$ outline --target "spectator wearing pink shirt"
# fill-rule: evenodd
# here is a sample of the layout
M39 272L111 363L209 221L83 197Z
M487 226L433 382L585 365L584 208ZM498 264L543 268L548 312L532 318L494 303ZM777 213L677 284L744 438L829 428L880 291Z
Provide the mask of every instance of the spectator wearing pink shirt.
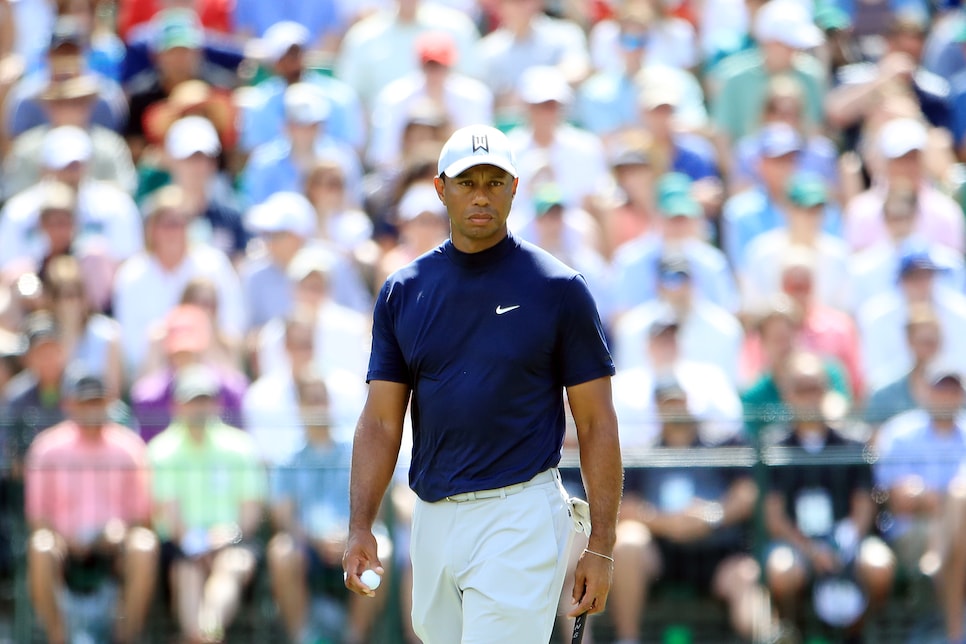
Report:
M50 643L59 644L76 634L67 632L63 610L64 591L83 594L95 591L108 577L117 576L123 588L117 609L112 642L137 642L155 586L158 544L154 534L143 527L149 522L151 508L145 443L132 431L109 421L106 386L99 375L79 374L67 382L67 408L70 419L40 433L27 452L25 480L26 516L31 532L28 550L28 580L33 605Z
M923 152L926 148L928 135L926 128L919 120L904 117L890 120L881 127L877 139L878 152L883 162L883 171L871 188L853 198L845 209L845 238L853 250L862 250L890 238L882 215L882 211L890 183L899 181L909 182L918 187L917 201L918 207L914 232L929 242L942 244L962 253L966 244L963 212L955 201L927 183L924 176Z

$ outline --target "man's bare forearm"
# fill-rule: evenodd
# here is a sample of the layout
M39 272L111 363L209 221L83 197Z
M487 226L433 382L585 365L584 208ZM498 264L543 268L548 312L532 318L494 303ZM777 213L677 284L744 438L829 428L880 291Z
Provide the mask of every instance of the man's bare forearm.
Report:
M398 457L401 441L400 433L389 428L376 421L360 419L355 435L352 458L350 485L350 516L349 527L350 531L359 529L370 530L377 516L382 500L391 481Z
M582 477L590 506L592 531L588 545L588 549L608 555L613 549L616 536L616 526L623 486L623 472L616 418L601 420L596 426L587 428L586 438L580 442L580 460Z

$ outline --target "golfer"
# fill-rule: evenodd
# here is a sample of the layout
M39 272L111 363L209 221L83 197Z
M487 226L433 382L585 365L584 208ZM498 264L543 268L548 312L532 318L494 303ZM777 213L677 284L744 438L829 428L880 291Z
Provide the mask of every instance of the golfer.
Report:
M557 470L565 429L564 388L577 427L582 473L589 502L592 530L576 569L571 615L604 611L613 571L612 551L622 483L622 468L610 379L614 370L594 301L582 277L544 251L509 234L507 220L519 181L507 138L493 127L472 126L455 131L441 152L434 186L450 217L451 239L389 277L375 303L368 397L355 433L350 486L351 516L344 564L347 588L360 594L374 593L359 578L366 569L382 570L371 529L397 461L406 409L412 399L413 450L409 481L418 498L414 512L411 545L413 584L412 619L416 634L427 644L514 642L532 644L550 640L575 526Z

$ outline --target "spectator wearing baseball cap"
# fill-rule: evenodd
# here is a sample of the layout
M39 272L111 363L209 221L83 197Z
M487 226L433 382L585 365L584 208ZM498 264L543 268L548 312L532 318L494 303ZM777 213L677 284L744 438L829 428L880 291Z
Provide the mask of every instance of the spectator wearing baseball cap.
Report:
M176 186L166 186L152 194L144 204L143 237L146 242L146 251L135 256L121 266L114 280L113 299L113 312L121 327L126 371L130 378L141 373L151 332L177 304L188 283L194 278L205 277L214 282L218 291L218 327L224 333L236 339L243 337L244 321L240 284L234 269L226 254L209 244L190 241L188 228L195 225L185 191Z
M646 364L647 358L641 350L647 333L654 320L671 312L681 327L680 342L681 356L686 359L714 364L721 368L731 382L736 382L738 358L743 336L741 325L731 313L703 297L695 282L693 268L687 257L674 249L667 249L666 253L656 257L656 269L653 274L656 296L632 308L618 318L614 326L613 339L615 362L619 370Z
M762 181L758 169L762 156L762 131L773 123L783 123L792 127L798 134L801 140L801 149L796 160L796 170L819 173L831 187L839 185L838 151L834 143L823 135L810 133L805 123L803 90L801 85L793 76L779 75L770 79L762 108L760 127L737 142L734 151L734 159L729 178L729 185L732 192L738 192Z
M894 183L909 184L915 187L917 208L914 231L926 241L942 244L962 253L966 236L962 210L956 202L931 185L925 178L924 154L928 144L929 135L925 125L919 118L899 117L885 122L875 134L876 151L882 160L882 170L874 178L873 186L851 199L845 209L845 238L853 250L863 250L889 237L882 216L882 207L890 186Z
M251 237L242 222L242 215L237 205L230 179L219 171L219 160L223 151L222 140L216 126L209 118L199 115L189 115L178 119L166 128L163 147L162 167L170 176L171 184L182 190L195 227L195 240L209 244L233 258L241 257Z
M580 26L570 20L553 18L545 15L539 2L530 0L523 2L502 2L497 5L498 28L492 31L481 40L477 55L481 66L480 77L494 93L498 118L510 117L522 105L530 102L523 96L525 84L523 77L531 67L548 65L556 68L567 83L576 83L586 77L592 68L585 35Z
M147 442L161 432L171 421L174 404L181 401L179 397L178 374L203 367L213 380L211 396L219 400L220 416L228 422L241 422L241 402L248 384L246 376L224 364L213 365L212 351L214 339L210 314L195 304L182 304L173 308L154 331L160 333L161 363L139 377L131 387L132 408L138 421L141 437Z
M350 27L341 42L335 63L335 75L354 88L365 106L371 107L382 89L391 82L418 70L420 64L414 45L420 34L429 31L441 31L449 33L454 40L459 54L455 63L457 71L476 77L480 76L482 62L477 47L479 31L467 13L436 3L414 0L403 2L393 2L362 18ZM517 60L510 64L519 68L524 62ZM493 86L484 77L484 81L492 90Z
M719 89L711 101L713 123L729 146L754 130L757 124L770 78L777 74L787 74L796 78L803 87L805 120L809 125L821 123L824 115L823 106L827 83L825 71L820 61L808 52L822 44L824 37L804 5L794 0L769 0L755 12L753 34L759 48L736 54L721 63L714 71L714 83Z
M815 253L815 297L823 304L842 311L850 310L849 260L851 252L843 240L822 230L829 193L823 177L813 173L801 172L793 175L786 188L786 225L760 234L749 243L746 253L746 263L739 276L742 292L743 307L747 310L758 310L780 290L779 275L782 263L792 247L808 247Z
M202 80L212 87L223 89L233 89L237 84L237 75L207 62L203 55L204 34L196 13L189 9L165 9L157 14L152 20L154 27L151 47L152 67L132 78L128 84L130 116L125 134L131 147L135 162L139 159L145 143L145 116L149 107L167 98L178 85L189 80Z
M966 340L959 331L966 322L966 296L943 285L938 278L944 268L928 247L921 244L909 244L899 259L897 272L893 278L898 281L898 288L869 299L858 311L856 317L860 331L865 371L874 386L884 385L908 372L914 362L905 338L904 328L911 309L924 305L933 308L939 321L943 344L943 355L954 366L966 366Z
M545 159L549 165L551 180L557 184L563 192L567 205L574 207L585 207L585 200L596 192L608 174L606 154L601 140L595 135L566 123L566 115L573 100L573 92L564 75L557 67L541 65L528 68L520 76L517 93L526 106L526 124L511 131L508 136L518 163L518 168L538 167L540 159ZM523 175L523 184L528 186L533 177Z
M47 186L52 181L66 184L76 195L75 231L78 235L82 232L89 251L99 253L115 266L142 249L142 239L140 233L140 216L131 197L112 183L89 178L89 170L93 152L93 146L90 135L79 127L65 125L48 131L43 139L40 154L43 168L41 180L8 200L0 212L0 265L5 265L14 259L26 256L39 258L45 255L42 237L35 234L38 225L41 205L46 200Z
M265 374L286 366L285 339L285 318L296 310L310 312L316 332L315 361L327 369L333 369L355 374L360 378L364 378L368 357L371 323L371 317L338 303L334 297L334 285L340 257L325 247L309 246L299 250L288 264L287 273L293 294L291 308L282 316L274 318L260 328L255 339L258 374Z
M917 248L924 249L943 270L935 276L937 283L961 293L966 287L966 273L963 255L946 245L936 242L928 242L915 232L918 214L918 190L910 184L895 182L889 186L882 208L882 217L887 234L887 238L853 255L850 268L850 277L852 296L852 311L858 311L862 305L877 295L893 291L898 287L896 277L899 273L900 260L910 249Z
M371 110L372 133L367 152L368 163L382 170L399 164L406 117L411 107L427 100L440 107L453 129L479 123L491 123L493 119L493 92L481 82L454 70L459 54L455 40L452 35L444 31L428 31L419 35L415 42L415 52L420 63L419 69L390 83L377 95Z
M358 155L349 145L337 139L328 132L327 125L332 110L323 88L306 82L299 82L287 87L284 94L285 128L283 135L256 148L250 156L241 176L241 189L247 205L255 205L263 202L273 193L279 191L302 192L309 169L320 159L333 159L341 165L346 175L349 198L353 204L361 201L361 186L362 168Z
M246 57L258 61L271 72L271 76L252 88L246 88L243 94L236 95L241 108L240 130L242 150L249 151L282 135L284 131L285 117L284 97L286 89L291 85L302 82L317 86L326 98L331 109L326 128L331 135L358 151L362 151L366 138L365 112L355 89L341 79L323 73L309 66L307 54L313 43L312 33L306 23L282 20L271 25L263 31L256 31L262 36L251 41L246 49ZM306 3L305 8L311 12L328 3ZM274 4L257 3L259 10L273 11Z
M763 127L758 134L761 157L757 169L761 183L736 194L727 200L723 209L722 232L726 253L735 270L740 271L747 267L747 246L760 234L785 226L788 203L788 184L795 172L804 144L801 135L790 125L783 122L774 122ZM822 221L823 230L839 236L842 224L841 214L837 208L828 207Z
M704 240L704 211L693 195L694 185L689 177L680 173L667 173L659 178L655 190L656 211L660 218L654 231L627 244L616 252L613 262L613 273L615 308L618 315L657 297L658 287L657 272L660 266L660 258L668 253L677 253L686 259L693 287L702 299L731 312L737 311L739 306L738 292L724 253Z
M130 153L123 139L115 132L93 121L93 113L100 87L97 77L90 73L63 80L52 80L38 96L46 120L44 124L35 126L14 139L5 159L2 193L8 197L12 196L36 182L42 174L42 156L43 140L47 132L61 126L70 125L86 130L91 137L92 151L90 163L90 176L95 179L114 182L126 192L133 193L137 180Z
M376 268L374 283L383 284L388 276L421 255L437 247L447 239L450 231L449 222L445 207L431 182L421 181L409 186L397 204L395 224L399 234L398 243L381 257Z

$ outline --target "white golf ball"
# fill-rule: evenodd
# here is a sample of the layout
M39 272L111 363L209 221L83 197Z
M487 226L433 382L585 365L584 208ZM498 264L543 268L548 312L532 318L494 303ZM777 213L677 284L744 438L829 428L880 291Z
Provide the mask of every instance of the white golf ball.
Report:
M381 576L373 570L367 568L360 576L361 581L372 590L374 590L378 588L381 582Z

